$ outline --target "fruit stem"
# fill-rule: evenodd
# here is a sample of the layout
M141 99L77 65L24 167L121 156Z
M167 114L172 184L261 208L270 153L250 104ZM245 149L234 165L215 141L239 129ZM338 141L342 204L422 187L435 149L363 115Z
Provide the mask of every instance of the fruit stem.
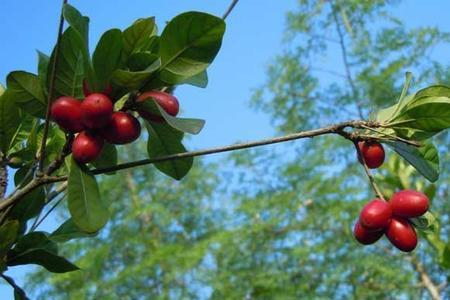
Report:
M376 183L374 178L370 172L370 171L367 165L364 157L358 145L358 141L356 140L352 140L358 154L358 157L360 157L362 162L363 167L368 178L372 188L376 196L380 199L384 201L386 201L386 200L381 192L381 191Z

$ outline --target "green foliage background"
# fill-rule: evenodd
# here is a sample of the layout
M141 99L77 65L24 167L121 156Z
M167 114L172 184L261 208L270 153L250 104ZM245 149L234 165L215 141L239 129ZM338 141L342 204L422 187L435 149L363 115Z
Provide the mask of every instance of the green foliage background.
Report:
M430 289L422 284L424 271L443 297L449 294L448 277L449 254L442 255L422 236L418 249L411 255L400 253L385 241L366 247L359 246L351 236L352 225L361 207L372 195L361 167L356 162L353 145L337 137L328 136L278 147L236 152L219 164L204 163L198 158L190 174L179 183L158 174L149 168L140 168L113 176L103 176L101 182L101 193L111 209L111 220L99 236L69 243L62 251L83 270L54 276L40 270L28 277L38 299L360 299L429 299ZM341 120L367 118L372 111L392 105L399 98L406 69L415 73L413 90L430 83L449 83L450 67L446 64L434 61L428 53L436 45L449 42L449 34L432 27L408 29L391 14L391 1L324 1L300 0L297 10L288 13L284 48L267 69L267 82L257 89L251 103L254 108L269 114L279 134L314 128ZM387 195L400 188L418 188L435 194L431 210L439 217L441 238L449 246L449 176L448 133L433 137L440 146L442 176L435 187L426 182L410 167L389 151L389 161L376 175ZM331 74L321 60L342 51L337 30L341 31L347 55L337 76ZM137 150L130 148L122 159L130 159Z

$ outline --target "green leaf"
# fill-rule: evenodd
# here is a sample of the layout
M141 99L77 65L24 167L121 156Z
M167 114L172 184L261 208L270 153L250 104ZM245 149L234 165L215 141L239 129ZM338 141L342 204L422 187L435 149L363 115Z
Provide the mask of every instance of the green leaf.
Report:
M14 243L17 237L18 232L19 228L19 222L16 220L7 220L0 228L0 261L3 261L3 259L7 252Z
M197 12L188 12L179 15L169 22L162 33L160 39L160 53L162 64L161 79L169 84L178 84L204 71L214 59L220 49L225 28L225 22L220 18L205 13Z
M22 71L13 71L7 77L7 84L8 88L7 93L10 93L10 97L14 100L19 107L28 113L39 118L45 118L46 108L46 98L39 79L37 75Z
M433 85L418 91L416 94L416 98L429 97L449 97L450 99L450 87L443 85Z
M87 237L92 237L96 235L98 233L89 233L83 232L80 228L76 226L72 219L69 219L66 221L57 229L50 235L50 239L56 242L61 243L66 242L73 239Z
M118 157L116 146L108 143L105 143L103 147L102 151L98 158L94 161L91 164L97 168L105 168L117 165ZM105 173L111 175L117 173L115 172L111 172L109 173Z
M405 82L399 99L397 105L396 104L392 114L389 118L389 119L393 118L400 112L407 102L406 95L409 89L412 78L412 73L410 72L406 72L405 77Z
M172 116L165 112L165 110L155 101L141 101L136 104L137 109L149 112L155 115L162 116L167 122L170 126L179 131L188 133L193 134L198 134L202 129L206 121L200 119L182 118L177 118Z
M74 7L69 4L65 4L63 8L63 14L64 18L69 24L72 28L74 28L83 40L87 48L88 38L89 22L89 18L82 16L82 14Z
M3 277L7 279L9 284L13 287L14 291L14 300L30 300L27 296L23 289L18 286L12 278L3 274Z
M113 72L112 78L112 82L117 85L128 90L139 89L148 81L156 70L158 70L161 64L161 60L157 59L148 67L142 71L133 72L125 70L117 70Z
M50 57L43 53L39 51L37 51L38 55L38 75L40 82L45 94L49 91L47 91L48 83L47 81L48 77L48 72Z
M198 87L202 88L206 88L208 84L208 78L207 71L205 70L200 73L194 76L189 78L182 82L180 83L183 84L189 84Z
M23 197L20 202L17 203L12 209L10 213L11 218L19 220L21 224L25 225L27 221L34 217L36 217L45 205L46 201L46 197L45 192L43 186L35 189Z
M166 155L187 152L181 142L183 138L183 133L170 127L166 124L153 123L145 122L149 133L149 137L147 146L147 150L150 158L154 158ZM193 163L193 157L188 158L176 159L168 161L155 163L156 168L165 174L177 180L182 179L189 171Z
M58 273L62 273L74 271L79 270L79 268L64 258L55 254L44 249L32 249L19 254L8 260L7 264L10 266L32 264L37 264L42 266L51 272Z
M133 53L129 58L127 64L128 68L133 72L146 70L148 68L156 61L159 60L159 56L156 55L146 51L147 52L141 52Z
M433 214L431 212L427 211L425 214L419 217L414 218L410 218L410 221L413 223L414 227L424 233L439 234L439 225L437 220Z
M411 146L405 143L396 141L392 142L384 142L389 146L401 156L417 170L421 174L427 179L432 182L437 181L439 177L439 158L437 150L432 143L423 143L423 146L418 147Z
M26 141L29 137L35 122L37 120L30 115L23 115L20 117L21 121L14 134L11 140L9 148L11 150L7 153L11 153L20 149L24 141Z
M95 81L95 85L89 82L89 87L96 87L96 80L91 78L94 77L90 65L90 60L86 46L78 33L70 26L64 33L60 41L59 59L55 75L55 91L57 92L57 96L72 96L80 99L84 97L82 89L82 83L85 75ZM55 58L55 50L54 50L50 59L49 68L53 67L53 61ZM49 69L48 76L48 82L50 82L51 71Z
M395 128L395 127L416 129L432 133L437 133L450 127L450 98L444 97L424 97L420 98L416 98L407 105L402 113L387 125L391 128Z
M100 91L107 87L107 85L114 70L118 68L120 64L120 59L123 46L122 36L122 32L118 29L112 29L105 32L100 39L94 52L92 62L93 60L93 67L95 71L99 84Z
M49 271L59 273L73 271L79 269L77 267L62 257L58 256L58 248L57 244L49 239L47 233L41 232L32 232L20 238L14 247L8 253L7 264L11 266L29 264L37 264L43 266Z
M129 27L123 32L123 61L126 62L132 53L137 52L143 50L147 50L151 46L152 42L151 37L157 34L157 29L154 16L149 18L139 19L136 21Z
M17 131L20 126L21 120L20 115L21 115L19 110L15 103L14 99L9 92L5 92L0 94L0 149L4 154L8 153L8 152L11 147L11 142L14 138Z
M101 199L97 183L95 177L83 166L78 165L72 158L68 182L68 206L73 221L79 228L85 232L91 233L99 231L107 223L109 216L108 209Z

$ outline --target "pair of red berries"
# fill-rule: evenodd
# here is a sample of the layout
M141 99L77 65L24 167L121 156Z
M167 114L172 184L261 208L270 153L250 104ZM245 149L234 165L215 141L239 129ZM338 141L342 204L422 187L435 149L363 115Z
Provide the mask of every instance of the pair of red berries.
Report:
M72 97L64 96L59 98L52 104L51 111L52 119L63 129L68 132L79 133L75 138L72 145L72 153L75 160L80 163L87 163L96 159L101 154L105 139L108 143L115 144L124 144L131 143L139 137L141 130L140 122L131 114L127 112L117 111L113 112L113 104L109 97L104 94L99 93L87 94L83 102ZM155 99L167 113L174 116L178 113L179 107L178 101L173 95L158 91L152 91L141 94L136 101L145 101L149 99ZM140 116L154 122L161 122L162 118L147 112L139 111Z
M407 252L414 250L417 245L417 235L414 228L408 219L421 216L429 209L429 201L427 196L420 192L412 190L403 190L394 194L389 202L378 199L374 199L364 206L356 223L353 232L356 240L365 245L372 244L381 238L384 233L392 244L402 251Z
M368 168L373 169L380 167L383 163L385 159L385 152L383 147L380 143L372 141L359 141L358 146L360 151ZM359 154L358 153L358 159L362 164L363 162Z

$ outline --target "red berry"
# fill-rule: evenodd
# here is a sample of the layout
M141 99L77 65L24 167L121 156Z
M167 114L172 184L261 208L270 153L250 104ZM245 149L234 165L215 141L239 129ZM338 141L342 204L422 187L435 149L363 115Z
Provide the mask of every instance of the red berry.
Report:
M378 199L374 199L365 205L362 210L359 219L361 223L367 230L374 231L378 231L383 229L388 226L391 219L392 213L392 209L390 205L385 201Z
M179 111L179 103L176 97L168 93L163 92L159 91L148 91L140 95L137 99L138 102L143 101L150 100L152 98L163 108L165 112L172 116L176 116ZM154 121L159 122L163 121L162 117L151 113L146 111L138 111L140 116L150 121Z
M402 251L406 252L410 252L414 250L417 245L418 240L417 239L417 235L412 225L405 219L394 217L391 221L385 233L387 237L393 245Z
M355 239L359 242L364 245L372 244L379 240L384 233L383 231L370 231L363 227L359 221L359 219L355 224L353 232Z
M407 218L417 217L422 215L428 210L429 206L429 201L428 197L424 194L418 191L410 190L403 190L394 194L391 199L390 202L392 209L394 215Z
M72 146L72 151L73 157L77 162L82 163L88 163L96 159L100 154L102 150L104 142L102 137L98 136L86 131L83 131L77 135L74 140Z
M131 142L135 140L139 137L141 131L141 127L139 121L135 117L128 113L119 111L113 113L111 121L104 128L100 129L100 134L104 137L106 141L112 144L126 144Z
M110 99L105 95L98 93L94 93L87 96L81 104L82 120L84 125L90 128L100 128L105 126L111 119L113 111L113 105Z
M362 141L357 144L359 148L369 169L374 169L379 167L383 164L385 157L385 152L383 147L380 143L376 142L372 142ZM362 158L358 157L359 160L362 164Z
M76 99L68 96L64 96L59 98L52 104L51 109L51 116L54 121L62 128L67 131L74 132L79 132L83 130L84 126L82 122L81 111L81 102Z

